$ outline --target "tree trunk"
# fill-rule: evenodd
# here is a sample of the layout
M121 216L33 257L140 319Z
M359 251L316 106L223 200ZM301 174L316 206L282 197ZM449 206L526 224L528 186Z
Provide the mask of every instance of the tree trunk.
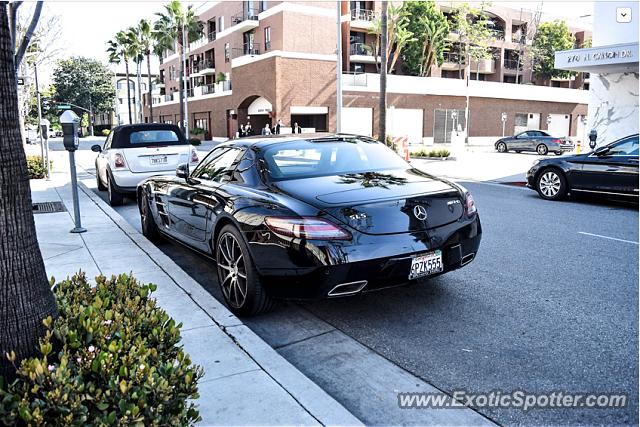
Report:
M150 52L146 52L147 67L148 77L149 99L149 123L153 123L154 122L153 111L153 107L152 84L151 70L150 59Z
M15 367L6 357L6 353L15 352L17 367L20 360L38 353L38 340L44 333L45 328L41 320L49 316L55 317L57 313L55 299L50 289L41 253L39 249L32 209L31 195L24 151L20 136L16 77L7 10L4 4L0 8L0 123L0 142L0 256L0 376L10 380L15 377Z
M133 124L132 116L131 99L130 89L129 70L128 58L126 57L124 58L125 66L126 79L127 89L127 100L128 112L129 124Z
M178 44L179 64L179 101L180 109L179 107L180 121L180 129L185 133L185 121L184 100L184 96L185 96L183 88L184 81L184 77L185 69L184 71L183 51L182 38L182 34L180 31L179 36L180 39Z
M136 62L137 84L137 98L138 100L136 104L136 108L137 112L136 119L139 124L143 122L142 106L141 83L142 82L141 75L141 62Z
M379 140L386 144L386 122L387 96L386 92L387 80L387 66L388 56L387 45L388 41L387 39L388 35L387 22L387 1L382 1L381 24L381 59L379 109Z

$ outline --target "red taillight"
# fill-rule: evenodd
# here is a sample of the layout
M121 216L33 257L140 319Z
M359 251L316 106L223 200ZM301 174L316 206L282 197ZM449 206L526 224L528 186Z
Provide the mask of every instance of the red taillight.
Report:
M125 165L125 160L122 154L118 153L115 153L114 158L114 166L117 168L123 168L127 165Z
M192 149L191 152L191 163L198 163L199 161L199 159L197 153L195 149Z
M477 212L477 209L475 205L475 202L472 195L470 193L466 193L465 200L465 211L467 216L471 216Z
M552 142L560 144L563 144L564 142L563 140L559 139L553 139Z
M352 237L349 232L328 221L319 218L301 217L303 218L291 217L265 217L265 224L275 233L289 237L317 240L350 240Z

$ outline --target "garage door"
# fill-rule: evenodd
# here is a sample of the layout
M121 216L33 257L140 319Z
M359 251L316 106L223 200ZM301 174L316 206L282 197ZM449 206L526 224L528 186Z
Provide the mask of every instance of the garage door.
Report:
M423 109L411 109L389 108L387 114L387 133L391 136L407 136L410 144L422 144L423 140Z
M568 137L570 128L570 115L566 114L549 114L550 120L548 126L548 131L552 136L563 137Z
M372 137L372 129L373 123L372 108L343 107L342 112L341 132L347 133Z

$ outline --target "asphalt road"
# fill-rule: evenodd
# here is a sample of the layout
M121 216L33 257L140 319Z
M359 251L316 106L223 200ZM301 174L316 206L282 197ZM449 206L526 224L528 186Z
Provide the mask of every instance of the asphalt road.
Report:
M281 304L274 313L245 321L250 327L367 424L424 424L429 422L413 409L408 418L386 418L384 413L365 401L371 396L353 394L355 375L376 377L375 367L367 372L350 371L354 378L342 378L324 367L327 361L318 356L329 328L342 334L341 341L354 340L416 377L444 391L465 390L471 393L521 390L534 393L628 393L630 405L622 409L535 409L531 410L475 408L488 419L503 425L603 425L638 424L638 206L584 199L561 202L542 201L532 190L496 184L463 183L474 195L481 216L484 233L480 251L474 262L460 270L411 286L354 297L304 304ZM213 263L176 244L161 242L158 246L213 295L221 300ZM134 202L116 209L139 230L139 219ZM360 363L350 352L339 363Z

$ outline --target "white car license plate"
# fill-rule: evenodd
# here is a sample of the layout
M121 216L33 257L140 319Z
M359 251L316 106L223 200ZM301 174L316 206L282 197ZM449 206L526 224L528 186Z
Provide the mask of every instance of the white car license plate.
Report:
M435 250L437 251L430 252L424 255L418 256L412 259L411 267L408 278L410 280L438 273L443 271L442 254L441 250Z
M151 156L150 159L150 164L152 165L163 164L167 164L168 162L168 157L165 155L161 155L157 156Z

